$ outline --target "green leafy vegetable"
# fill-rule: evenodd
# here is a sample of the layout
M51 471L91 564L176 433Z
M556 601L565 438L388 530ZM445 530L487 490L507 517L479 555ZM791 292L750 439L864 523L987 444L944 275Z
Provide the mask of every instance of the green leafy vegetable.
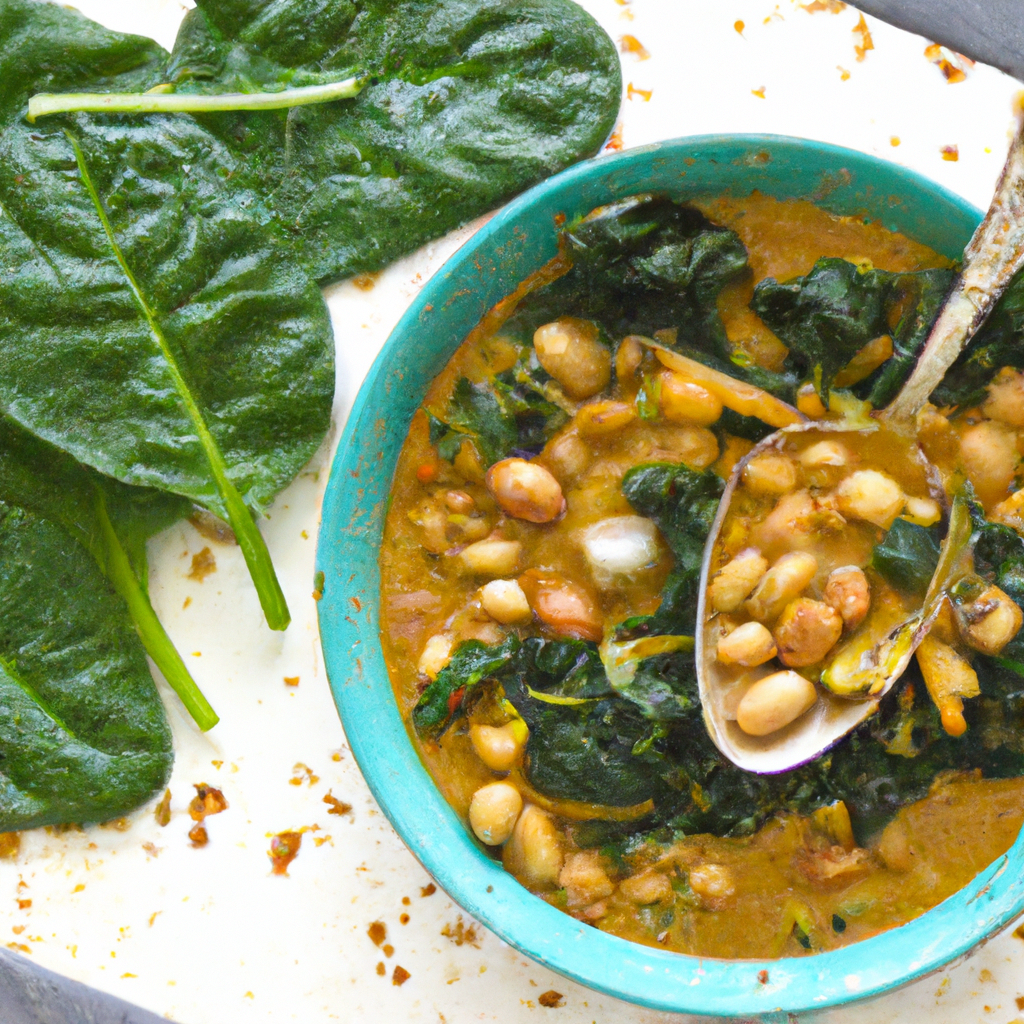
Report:
M941 538L935 527L926 528L902 519L896 519L882 542L874 548L871 565L885 580L898 590L914 594L925 594L939 561Z
M651 335L657 330L677 328L680 350L697 359L737 372L730 362L731 351L717 308L717 297L727 283L748 272L746 250L736 233L713 224L694 208L658 196L640 195L599 210L562 233L573 265L571 271L524 299L508 327L530 333L541 324L572 310L574 315L597 322L614 339L631 333Z
M368 0L311 5L305 0L280 0L272 5L256 0L203 0L184 20L165 77L179 93L250 92L312 86L360 74L367 82L356 99L271 113L234 113L205 116L202 121L255 172L251 178L287 238L318 280L377 269L599 148L613 125L621 90L619 63L613 44L590 16L568 0Z
M893 273L851 263L840 258L820 258L808 274L783 283L769 277L756 285L751 307L790 350L788 363L805 376L820 372L822 397L827 399L834 377L866 343L884 334L892 335L894 356L857 391L877 406L888 403L913 369L914 362L952 281L952 272L942 269L903 274Z
M70 12L33 19L18 0L5 0L0 21L0 49L14 51L22 78L0 112L0 248L17 272L0 276L0 405L21 425L109 476L186 495L232 523L272 626L283 629L289 615L252 513L258 513L315 452L328 426L333 387L333 348L327 311L316 285L286 261L267 230L245 211L256 201L241 190L225 191L222 181L240 169L226 149L190 118L121 119L103 124L85 115L30 129L21 119L23 95L36 84L56 85L46 60L36 71L27 62L44 40L56 50L87 22ZM132 68L122 37L88 30L96 69L103 70L103 37L123 65ZM144 47L145 67L152 66L153 49ZM97 85L110 84L110 75L97 75Z
M146 592L146 540L188 514L190 503L176 496L147 489L129 487L85 467L66 454L37 439L6 418L0 417L0 500L21 507L60 525L92 556L126 604L143 645L202 730L217 724L217 716L197 687L154 612Z
M125 814L164 786L172 763L170 732L146 660L124 602L113 591L86 550L60 525L15 506L0 502L0 832L57 823L102 821Z
M986 387L998 370L1006 366L1024 369L1024 275L1019 271L991 314L947 373L943 381L932 395L932 402L939 406L969 407L983 400Z
M530 360L521 360L516 367L496 375L488 382L472 382L463 377L457 383L442 419L430 413L430 441L437 446L440 456L451 461L467 438L475 444L485 464L489 466L515 452L539 452L546 442L569 418L566 412L545 397L544 383L550 378L539 367L530 365Z
M661 605L655 615L628 620L619 627L621 639L661 634L692 635L695 629L698 586L705 542L716 514L725 483L710 471L699 473L673 463L651 463L634 467L625 476L622 483L623 493L636 513L652 520L658 527L671 549L676 563L663 589Z

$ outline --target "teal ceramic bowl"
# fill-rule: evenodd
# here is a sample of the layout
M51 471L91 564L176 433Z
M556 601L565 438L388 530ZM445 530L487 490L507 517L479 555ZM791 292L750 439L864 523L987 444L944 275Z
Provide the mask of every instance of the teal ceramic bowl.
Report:
M746 1017L822 1008L884 993L935 970L966 953L1024 910L1024 837L964 889L915 921L844 949L803 958L764 962L699 959L633 944L577 922L530 894L480 849L438 791L415 752L393 697L379 641L379 547L392 474L412 417L430 383L483 314L556 252L556 217L576 218L597 206L643 191L662 191L678 199L759 192L781 198L807 198L836 213L868 217L957 258L980 219L980 212L949 192L910 171L852 151L803 140L766 136L703 136L672 141L579 164L524 194L491 219L428 283L396 327L360 390L331 470L318 545L318 571L324 574L318 616L328 675L350 746L381 808L412 852L457 903L523 954L591 988L657 1010Z

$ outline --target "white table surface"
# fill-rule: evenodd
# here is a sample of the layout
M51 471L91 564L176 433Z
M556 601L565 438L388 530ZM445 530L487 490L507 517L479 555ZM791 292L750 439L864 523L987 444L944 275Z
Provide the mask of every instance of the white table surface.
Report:
M278 499L265 530L295 619L285 635L267 631L237 548L213 545L218 570L201 582L188 578L192 556L208 543L183 523L152 542L153 596L158 612L223 721L209 736L195 732L165 687L176 743L171 823L159 828L150 807L137 811L124 829L25 833L19 854L0 862L0 937L41 964L187 1024L215 1024L386 1020L457 1024L470 1021L651 1024L685 1019L646 1011L584 989L528 961L478 925L474 941L453 941L461 912L442 892L421 896L430 880L376 807L348 750L323 671L311 592L315 540L329 450ZM624 99L621 120L624 146L704 132L773 132L827 140L905 164L985 207L1008 142L1018 82L980 65L962 83L950 84L924 56L925 40L867 19L874 46L858 61L855 9L810 12L792 0L582 0L615 39L631 34L649 50L649 60L623 55L624 81L653 94ZM961 964L878 1001L800 1019L840 1024L904 1022L1024 1024L1024 942L1008 931ZM338 344L337 435L370 362L421 285L472 231L468 227L390 267L369 292L344 283L327 290ZM84 13L114 28L150 34L169 47L185 7L176 0L79 0ZM231 808L208 822L210 845L192 849L186 804L201 781L223 788ZM287 878L272 876L267 854L271 834L310 826ZM387 958L366 934L372 921L384 922L393 955ZM329 815L328 792L354 806L351 816ZM563 995L563 1006L544 1009L537 996L553 989ZM396 964L410 973L403 986L391 982ZM943 160L941 149L957 145L958 161Z

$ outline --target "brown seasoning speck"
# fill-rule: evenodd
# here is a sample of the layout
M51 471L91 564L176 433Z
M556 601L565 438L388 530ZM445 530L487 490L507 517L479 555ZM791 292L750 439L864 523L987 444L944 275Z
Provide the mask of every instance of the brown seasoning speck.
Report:
M538 998L540 1005L547 1008L558 1008L564 1005L564 998L562 994L554 990L548 990L540 995Z
M395 986L402 986L411 976L407 970L396 964L392 977L392 984Z

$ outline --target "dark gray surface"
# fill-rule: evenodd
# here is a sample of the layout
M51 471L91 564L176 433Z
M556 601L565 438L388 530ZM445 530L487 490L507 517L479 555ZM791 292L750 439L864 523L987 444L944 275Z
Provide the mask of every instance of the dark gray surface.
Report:
M852 5L867 13L946 46L975 60L990 64L1024 81L1024 0L853 0Z
M1024 81L1024 0L857 0L853 6L975 59L995 66ZM22 956L0 949L0 1024L166 1024L166 1020L36 966Z
M39 967L21 955L0 949L0 1024L167 1024L166 1019L155 1015Z

